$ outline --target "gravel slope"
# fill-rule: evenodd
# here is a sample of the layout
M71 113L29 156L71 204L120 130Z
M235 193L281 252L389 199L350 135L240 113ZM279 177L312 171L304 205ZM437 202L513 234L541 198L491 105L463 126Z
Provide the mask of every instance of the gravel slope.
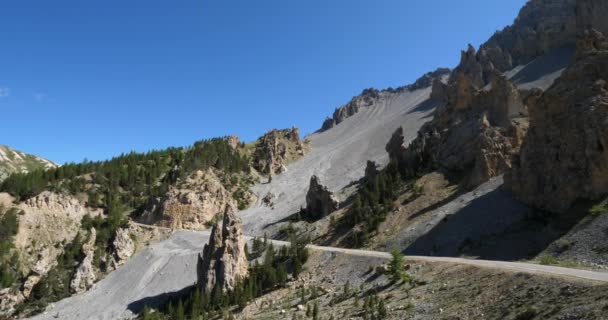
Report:
M204 244L208 242L209 232L176 231L168 240L158 243L147 248L130 259L127 264L110 274L86 293L63 300L48 308L45 313L31 319L62 319L66 320L95 319L119 319L128 318L133 315L128 309L130 304L135 303L145 298L153 297L177 291L192 285L196 282L196 259Z
M320 179L321 183L334 192L338 192L350 183L363 177L367 160L373 160L380 164L386 164L389 157L384 147L392 134L400 125L404 126L406 138L413 139L422 125L428 121L434 106L427 101L431 91L430 87L412 92L404 92L397 94L382 93L382 99L376 104L362 110L330 130L308 136L312 146L311 152L301 159L288 167L288 171L275 177L271 184L259 184L253 188L253 192L261 199L270 192L275 196L273 209L263 205L261 201L241 213L244 222L246 235L262 235L266 232L272 234L272 224L296 212L305 205L305 198L311 176L316 174Z

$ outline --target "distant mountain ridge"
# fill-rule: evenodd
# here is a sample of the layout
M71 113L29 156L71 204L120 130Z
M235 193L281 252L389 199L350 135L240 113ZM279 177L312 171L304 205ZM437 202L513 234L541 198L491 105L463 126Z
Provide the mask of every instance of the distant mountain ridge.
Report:
M49 160L33 155L18 151L4 145L0 145L0 181L2 181L12 173L23 172L30 172L39 169L49 169L58 167L59 165Z

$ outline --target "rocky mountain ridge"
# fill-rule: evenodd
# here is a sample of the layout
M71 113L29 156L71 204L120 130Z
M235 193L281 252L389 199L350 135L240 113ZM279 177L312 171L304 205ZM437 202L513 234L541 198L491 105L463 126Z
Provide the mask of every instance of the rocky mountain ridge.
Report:
M58 167L58 165L48 160L12 149L8 146L0 145L0 183L12 173L19 173L28 172L40 169L49 169Z
M352 98L350 102L343 106L336 109L331 117L327 117L319 131L320 132L326 131L341 123L346 119L356 114L362 109L372 106L380 100L389 98L394 95L404 91L413 91L422 89L431 86L435 80L440 80L447 76L450 72L450 69L444 68L439 68L434 71L426 73L418 79L413 84L400 87L381 90L370 88L363 90L361 94Z

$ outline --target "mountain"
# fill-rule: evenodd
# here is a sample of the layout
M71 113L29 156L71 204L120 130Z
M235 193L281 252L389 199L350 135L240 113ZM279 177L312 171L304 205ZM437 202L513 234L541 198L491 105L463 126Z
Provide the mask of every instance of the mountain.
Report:
M24 153L3 145L0 145L0 182L3 180L9 175L13 173L21 173L30 172L35 170L56 168L58 165L46 159L36 156Z
M608 173L607 164L608 48L605 0L530 0L511 25L496 33L478 48L464 44L459 63L453 70L441 69L425 74L413 84L384 89L366 89L325 119L320 130L300 140L298 129L272 130L253 143L241 143L236 136L195 142L191 147L120 156L106 162L77 164L11 178L1 185L0 201L8 205L0 223L5 250L0 253L0 308L3 314L38 315L35 319L127 318L138 315L144 319L206 318L277 319L317 318L328 319L605 319L608 269ZM263 237L249 241L245 247L246 236ZM308 241L318 246L303 249Z

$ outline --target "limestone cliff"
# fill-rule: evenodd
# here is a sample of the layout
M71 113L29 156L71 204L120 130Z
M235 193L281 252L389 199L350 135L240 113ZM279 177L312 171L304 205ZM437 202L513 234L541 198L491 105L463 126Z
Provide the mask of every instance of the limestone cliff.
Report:
M511 172L505 176L505 186L518 197L531 205L551 211L562 212L568 209L575 201L586 199L593 200L608 193L608 108L608 41L599 31L587 31L578 41L576 59L567 69L551 88L546 91L530 108L530 129Z
M139 218L139 222L146 224L152 224L165 227L180 229L206 229L208 224L219 214L225 211L227 207L236 207L237 205L231 194L225 187L221 180L213 169L209 169L205 171L199 171L173 186L169 190L161 199L152 199L148 207Z

